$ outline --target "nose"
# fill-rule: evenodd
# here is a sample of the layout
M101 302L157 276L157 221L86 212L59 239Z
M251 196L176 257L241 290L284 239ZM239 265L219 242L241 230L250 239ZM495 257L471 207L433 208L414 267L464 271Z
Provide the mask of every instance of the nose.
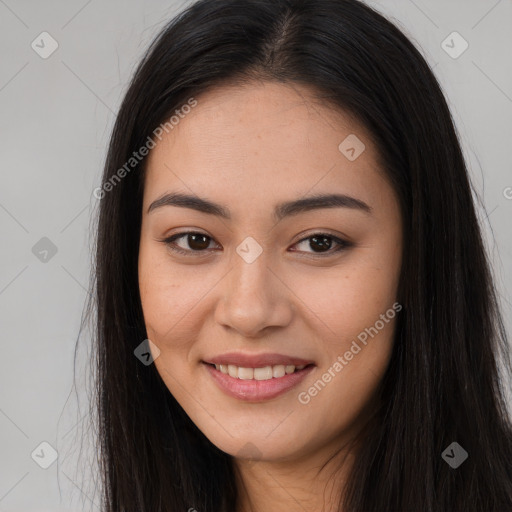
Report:
M293 315L293 293L283 282L283 278L274 270L269 267L268 262L263 252L255 261L248 263L236 255L232 269L223 280L220 298L216 308L215 316L217 323L225 327L235 330L242 336L248 338L260 337L264 331L272 327L284 327L290 323Z

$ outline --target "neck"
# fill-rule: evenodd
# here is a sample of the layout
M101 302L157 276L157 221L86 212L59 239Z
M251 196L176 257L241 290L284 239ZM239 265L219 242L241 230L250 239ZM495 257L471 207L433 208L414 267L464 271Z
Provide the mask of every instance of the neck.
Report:
M340 439L319 451L316 446L310 453L285 460L273 461L255 461L236 459L235 464L239 498L236 510L240 512L264 512L281 509L291 512L339 512L339 504L343 489L354 460L353 451L349 450L348 445L340 450ZM338 446L338 454L332 456Z

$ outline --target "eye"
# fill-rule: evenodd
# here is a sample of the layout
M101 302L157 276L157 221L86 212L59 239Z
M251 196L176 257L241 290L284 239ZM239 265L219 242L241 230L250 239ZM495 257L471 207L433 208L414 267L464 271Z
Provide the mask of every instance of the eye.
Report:
M175 234L165 239L161 240L171 251L188 256L202 256L209 248L210 244L213 239L204 233L191 231ZM340 252L352 246L353 244L336 236L326 233L316 233L304 238L295 244L295 246L309 242L309 248L313 248L313 254L320 257L327 256ZM179 246L176 241L183 240L180 242L189 248ZM297 251L300 252L308 252L306 251ZM291 252L298 252L294 250Z
M175 252L189 256L190 255L197 256L202 254L190 254L193 253L200 253L207 249L212 238L200 232L186 232L182 233L176 234L161 241L166 244L169 249ZM185 239L183 243L192 249L185 249L177 245L176 241L181 239Z
M318 251L313 250L313 255L323 257L324 255L328 256L342 251L352 246L352 243L327 233L315 233L294 244L297 245L309 243L308 247L314 249L318 249ZM332 249L334 241L335 249Z

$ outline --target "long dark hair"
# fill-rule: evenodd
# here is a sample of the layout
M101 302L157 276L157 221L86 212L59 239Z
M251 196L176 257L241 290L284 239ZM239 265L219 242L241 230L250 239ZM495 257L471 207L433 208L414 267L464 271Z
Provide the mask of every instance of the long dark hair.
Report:
M104 171L98 221L93 308L97 308L97 330L95 338L96 399L105 512L151 512L195 509L200 512L234 512L237 501L233 458L215 447L195 426L165 386L154 365L143 365L133 352L147 338L138 289L138 257L145 159L125 165L161 124L186 102L213 87L262 80L308 85L325 103L355 115L374 137L384 169L399 198L404 224L404 254L399 289L400 313L392 356L381 387L379 404L351 472L339 510L347 512L413 511L418 512L462 511L499 512L512 509L512 429L503 386L512 373L509 348L473 201L472 190L454 123L439 84L425 60L405 35L384 17L358 0L200 0L183 11L162 30L142 59L127 90L114 127ZM455 441L468 453L467 461L454 470L441 455Z

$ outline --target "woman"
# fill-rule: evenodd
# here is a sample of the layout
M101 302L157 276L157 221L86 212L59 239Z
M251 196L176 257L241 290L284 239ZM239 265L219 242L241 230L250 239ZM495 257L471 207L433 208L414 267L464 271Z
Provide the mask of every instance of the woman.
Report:
M105 511L266 511L281 508L294 511L512 511L512 429L502 387L510 385L510 356L471 195L467 171L449 109L431 69L409 40L380 14L356 0L200 0L169 23L154 41L135 73L116 120L101 186L96 268L98 404ZM508 372L499 379L499 361Z

